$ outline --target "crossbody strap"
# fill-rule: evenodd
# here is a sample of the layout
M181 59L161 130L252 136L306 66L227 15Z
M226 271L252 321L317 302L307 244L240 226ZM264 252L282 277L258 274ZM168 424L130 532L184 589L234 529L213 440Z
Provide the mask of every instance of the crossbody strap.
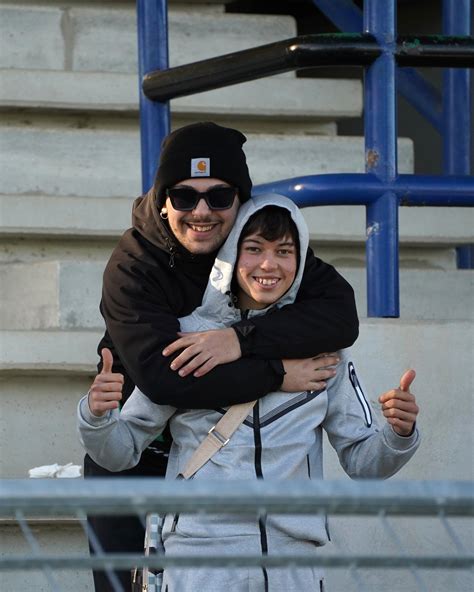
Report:
M186 479L190 478L209 460L224 446L228 443L231 437L240 426L255 405L256 401L231 406L217 424L210 429L205 439L203 440L189 460L185 468L180 475Z

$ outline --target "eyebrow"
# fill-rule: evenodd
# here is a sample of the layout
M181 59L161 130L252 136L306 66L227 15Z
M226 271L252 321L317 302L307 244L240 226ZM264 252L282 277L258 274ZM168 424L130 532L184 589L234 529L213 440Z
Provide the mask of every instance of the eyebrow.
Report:
M242 243L251 242L255 242L261 244L265 240L262 236L261 239L258 235L258 237L247 237L243 239ZM278 243L278 247L285 246L293 246L295 245L294 241L292 239L284 241Z

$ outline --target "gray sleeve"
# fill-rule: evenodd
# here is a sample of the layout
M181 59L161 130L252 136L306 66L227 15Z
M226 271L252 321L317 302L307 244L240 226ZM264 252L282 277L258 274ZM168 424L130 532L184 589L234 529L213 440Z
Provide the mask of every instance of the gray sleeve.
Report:
M110 471L115 472L134 467L139 462L142 452L155 438L161 434L168 420L177 411L174 407L155 404L136 387L133 392L121 410L113 410L100 417L95 416L90 412L87 396L81 399L78 405L77 414L78 428L80 440L85 450L97 464Z
M323 425L331 444L337 452L341 466L351 478L387 478L396 473L414 454L420 443L420 436L417 427L412 434L406 437L398 435L386 421L379 420L371 407L361 380L357 374L350 350L346 349L340 352L341 361L337 369L337 376L328 382L328 409Z

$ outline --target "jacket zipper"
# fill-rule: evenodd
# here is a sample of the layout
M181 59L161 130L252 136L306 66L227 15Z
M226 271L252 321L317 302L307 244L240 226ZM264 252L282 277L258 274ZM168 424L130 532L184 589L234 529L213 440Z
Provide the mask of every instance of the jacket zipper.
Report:
M254 407L253 414L253 424L255 449L254 460L255 471L257 479L263 479L263 474L261 461L262 453L261 433L260 431L259 402L258 400ZM259 517L258 523L260 532L260 542L262 555L268 555L268 542L266 528L266 515L264 515ZM269 590L268 574L266 568L262 567L264 582L264 591L268 592Z
M169 267L172 268L175 266L175 260L174 262L175 254L175 249L170 240L168 237L165 237L165 241L167 245L170 255L169 263Z

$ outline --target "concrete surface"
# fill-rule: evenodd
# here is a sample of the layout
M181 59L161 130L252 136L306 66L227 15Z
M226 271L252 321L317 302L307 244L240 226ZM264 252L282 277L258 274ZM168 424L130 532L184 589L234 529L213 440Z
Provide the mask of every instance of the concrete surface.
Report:
M310 122L346 117L358 117L362 109L362 89L358 80L317 79L293 79L283 85L277 76L248 82L173 100L170 105L174 114L207 116L213 119L220 117L254 118L291 120L295 126L300 121L305 121L305 129L312 125L317 130L316 124ZM138 112L138 94L137 75L111 72L88 72L23 69L5 69L0 69L0 106L12 108L40 108Z
M0 9L0 36L6 40L2 45L2 62L4 67L21 69L35 68L47 70L101 71L131 73L137 72L136 26L135 7L111 2L107 6L95 5L65 4L61 6L39 2L35 4L1 4ZM224 14L217 11L183 10L174 10L172 6L169 15L169 44L170 66L176 66L296 36L296 23L291 17L259 15ZM279 77L290 78L295 74L290 72Z
M3 305L0 315L0 328L4 330L20 330L71 329L75 330L103 328L103 321L98 308L101 296L102 276L105 262L65 260L0 265L0 272L3 278L0 295ZM402 269L400 275L400 315L403 320L474 320L474 270ZM366 288L366 274L364 269L339 268L340 273L350 282L355 291L360 316L365 318L367 309ZM30 290L33 282L35 289Z
M95 197L135 196L140 194L141 187L140 180L139 138L137 125L126 120L118 122L69 118L52 121L38 117L28 117L26 122L10 122L2 128L2 151L0 155L0 167L2 171L2 194L35 194ZM259 134L249 133L246 151L251 176L255 184L310 174L364 172L365 160L362 138L353 137L288 134ZM412 143L407 139L400 139L399 144L399 160L400 172L411 172L413 167Z

